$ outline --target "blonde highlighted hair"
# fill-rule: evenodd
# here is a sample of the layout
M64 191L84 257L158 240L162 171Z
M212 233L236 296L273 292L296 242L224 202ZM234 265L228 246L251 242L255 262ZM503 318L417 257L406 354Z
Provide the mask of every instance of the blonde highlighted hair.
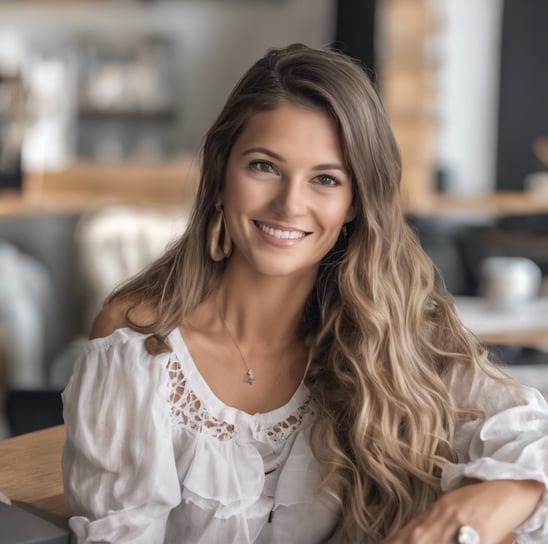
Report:
M318 411L311 432L311 446L322 468L321 486L343 507L337 534L344 543L385 538L427 507L440 493L440 474L444 463L454 458L452 442L457 415L442 376L456 363L473 372L484 356L482 347L462 328L443 284L404 218L399 199L400 161L398 149L379 98L362 67L341 53L298 45L270 50L239 81L206 137L202 151L202 174L194 208L186 233L160 259L111 295L110 300L127 297L154 305L158 320L144 327L127 319L131 327L148 334L147 347L153 354L166 349L164 338L216 288L225 267L208 256L207 232L224 179L226 164L232 147L251 115L287 103L321 109L335 121L346 166L352 175L356 216L348 225L347 233L323 259L316 284L307 302L302 332L311 340L309 373L306 378Z

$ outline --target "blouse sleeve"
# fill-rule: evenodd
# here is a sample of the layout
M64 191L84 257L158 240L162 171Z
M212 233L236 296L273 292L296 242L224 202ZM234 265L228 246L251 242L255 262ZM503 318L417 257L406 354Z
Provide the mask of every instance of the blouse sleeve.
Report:
M163 543L167 518L171 509L180 503L180 491L173 450L168 402L167 354L154 357L145 352L142 338L133 338L122 329L107 338L93 340L86 345L68 385L63 394L66 441L63 453L63 476L65 495L71 518L69 524L79 543Z
M442 491L456 488L464 477L486 480L498 480L502 479L521 480L529 479L542 482L547 490L532 516L514 531L520 538L519 542L536 543L548 543L548 407L546 401L538 391L513 382L505 383L479 372L472 380L460 369L456 368L448 378L449 390L457 405L463 408L481 408L484 412L484 417L463 422L456 428L455 443L458 459L457 463L447 463L442 475Z

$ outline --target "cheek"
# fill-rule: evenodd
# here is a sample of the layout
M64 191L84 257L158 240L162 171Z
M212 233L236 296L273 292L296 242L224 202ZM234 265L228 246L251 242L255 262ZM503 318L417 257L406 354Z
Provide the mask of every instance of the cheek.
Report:
M253 182L246 178L245 174L231 173L227 171L225 186L225 191L224 198L225 206L229 207L234 210L247 211L261 204L265 199L265 187Z
M249 191L241 191L227 196L225 200L225 211L234 215L234 217L244 215L252 214L261 208L263 201L260 194L256 194Z
M340 229L346 222L352 219L352 210L351 205L346 199L341 202L334 202L329 205L323 206L320 210L320 218L327 227Z

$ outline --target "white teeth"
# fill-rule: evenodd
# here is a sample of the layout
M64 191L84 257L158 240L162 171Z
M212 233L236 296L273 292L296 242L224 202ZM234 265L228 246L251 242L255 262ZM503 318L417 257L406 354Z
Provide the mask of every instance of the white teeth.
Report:
M307 233L300 231L284 231L277 229L272 228L257 221L257 226L264 232L278 239L282 239L293 240L303 238Z

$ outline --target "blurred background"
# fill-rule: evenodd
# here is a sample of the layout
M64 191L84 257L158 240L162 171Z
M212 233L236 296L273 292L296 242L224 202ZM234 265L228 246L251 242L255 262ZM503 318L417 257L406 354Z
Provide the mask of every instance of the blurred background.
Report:
M199 176L197 155L201 141L238 77L269 48L296 42L339 49L362 61L382 96L403 157L402 199L407 216L454 297L463 320L515 377L548 393L548 69L548 2L541 0L3 0L0 4L0 415L0 438L62 423L60 397L95 313L112 287L150 262L183 230Z

